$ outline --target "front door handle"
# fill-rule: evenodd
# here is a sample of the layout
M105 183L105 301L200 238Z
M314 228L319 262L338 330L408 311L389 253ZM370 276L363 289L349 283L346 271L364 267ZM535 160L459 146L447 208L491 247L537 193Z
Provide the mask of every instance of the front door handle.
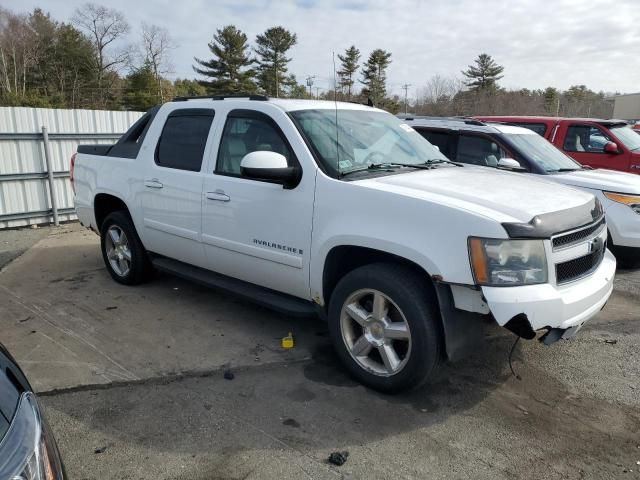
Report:
M206 198L210 200L213 200L226 202L230 201L230 197L227 195L222 191L216 191L214 192L207 192L206 194Z
M163 184L155 178L150 180L145 180L144 183L145 186L151 188L159 189L163 188Z

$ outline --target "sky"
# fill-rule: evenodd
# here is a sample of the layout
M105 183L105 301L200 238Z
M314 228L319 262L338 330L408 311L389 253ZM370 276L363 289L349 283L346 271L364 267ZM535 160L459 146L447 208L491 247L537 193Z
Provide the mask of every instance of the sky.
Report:
M461 77L461 72L481 53L489 53L504 69L504 78L498 83L505 88L544 88L550 85L564 90L573 84L584 84L597 91L629 93L640 91L640 0L388 0L183 0L168 2L161 1L101 0L103 5L123 11L132 27L128 43L139 41L141 21L167 28L178 47L172 52L173 78L198 78L192 69L193 57L210 59L207 43L211 41L216 29L232 23L244 31L252 42L256 35L273 26L281 25L297 34L298 44L291 49L289 69L302 84L307 76L315 76L315 87L330 88L333 84L332 52L341 53L352 44L361 50L364 59L374 49L381 48L392 52L392 62L388 70L388 91L403 95L402 84L409 84L410 98L432 76ZM70 0L2 0L3 6L15 12L27 12L37 6L49 12L54 19L68 21L82 1Z

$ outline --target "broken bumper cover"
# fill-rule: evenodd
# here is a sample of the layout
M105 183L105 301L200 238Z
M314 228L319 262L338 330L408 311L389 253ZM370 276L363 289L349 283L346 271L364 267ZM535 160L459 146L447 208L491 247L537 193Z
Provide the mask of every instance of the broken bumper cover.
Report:
M548 328L566 329L581 325L599 312L603 307L612 293L616 262L614 256L607 250L599 267L587 277L562 286L547 284L513 287L482 287L482 292L492 314L499 325L504 326L513 319L528 322L533 331Z

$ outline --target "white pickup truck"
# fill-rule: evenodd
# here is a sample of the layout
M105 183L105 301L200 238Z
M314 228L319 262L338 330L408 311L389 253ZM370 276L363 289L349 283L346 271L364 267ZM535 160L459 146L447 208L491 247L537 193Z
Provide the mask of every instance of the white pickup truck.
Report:
M443 359L455 360L477 345L485 321L494 321L527 340L543 330L545 343L569 337L602 308L611 294L616 263L606 246L606 226L601 205L593 195L513 173L465 166L451 162L402 120L380 110L356 104L250 97L180 98L148 111L114 146L80 146L71 163L77 213L82 224L99 233L106 267L115 280L128 285L143 282L154 268L214 286L293 315L318 314L327 319L334 347L347 369L364 384L383 391L397 391L420 384L432 374Z

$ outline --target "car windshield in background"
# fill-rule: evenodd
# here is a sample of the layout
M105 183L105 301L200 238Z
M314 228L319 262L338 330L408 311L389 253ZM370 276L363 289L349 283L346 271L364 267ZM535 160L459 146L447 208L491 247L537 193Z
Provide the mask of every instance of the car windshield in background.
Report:
M502 134L516 149L521 152L531 161L536 163L547 172L552 173L556 172L582 169L582 166L564 154L544 138L536 134L511 134Z
M372 165L399 164L410 165L422 165L428 163L450 163L444 155L414 130L392 115L383 112L342 109L323 109L294 111L290 114L327 170L336 177L350 172L367 170ZM336 118L338 125L336 129Z
M611 131L630 151L640 151L640 138L634 130L632 130L630 126L611 127Z

